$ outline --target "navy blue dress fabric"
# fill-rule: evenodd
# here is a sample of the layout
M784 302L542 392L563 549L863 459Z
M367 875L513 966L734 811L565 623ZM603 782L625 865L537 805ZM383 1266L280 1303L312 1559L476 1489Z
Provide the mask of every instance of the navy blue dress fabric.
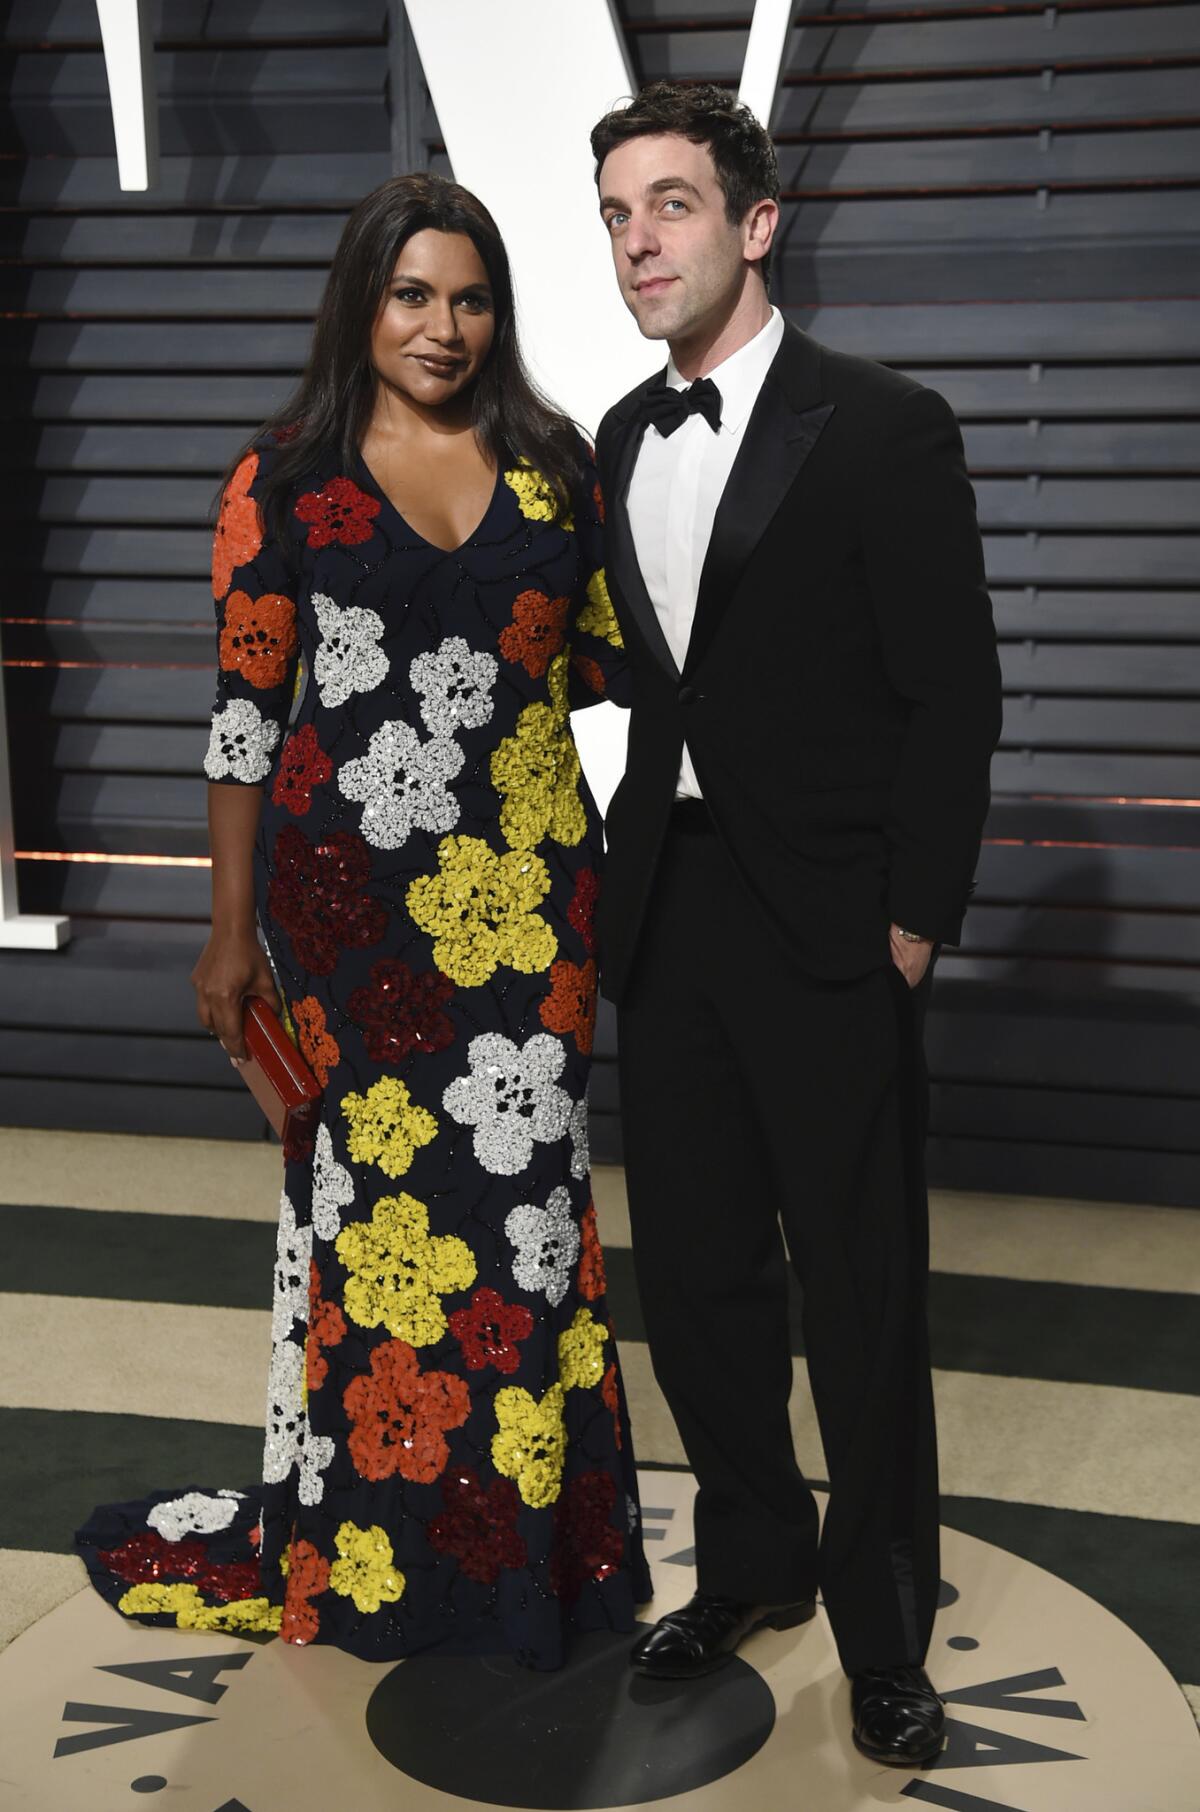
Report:
M635 1605L649 1597L633 1451L590 1189L586 1095L596 1010L593 914L601 873L602 833L572 740L569 708L622 691L622 646L603 577L602 501L589 458L584 489L561 510L545 477L517 458L499 471L485 515L465 544L445 552L409 528L359 459L348 471L333 461L288 492L288 534L267 530L257 499L278 443L265 438L243 459L225 493L212 562L220 665L206 772L213 783L261 787L264 803L255 854L256 905L292 1034L324 1090L314 1139L285 1149L261 1482L185 1487L96 1510L77 1538L96 1588L126 1616L187 1628L276 1631L292 1643L327 1642L376 1661L430 1650L509 1653L535 1668L561 1665L573 1630L632 1629Z

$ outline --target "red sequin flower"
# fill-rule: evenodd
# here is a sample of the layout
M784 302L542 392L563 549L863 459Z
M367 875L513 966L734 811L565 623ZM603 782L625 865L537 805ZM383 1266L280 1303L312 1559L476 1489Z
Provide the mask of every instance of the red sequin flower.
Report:
M231 593L224 606L224 618L219 640L219 665L224 670L238 670L256 689L271 689L285 680L289 662L296 649L295 605L291 599L281 594L266 594L253 601L245 591L238 590Z
M593 500L599 522L604 525L606 519L604 501L600 485L597 480L593 492Z
M580 1292L588 1301L594 1301L604 1295L606 1288L606 1274L603 1252L598 1236L595 1206L590 1200L580 1222L581 1242L581 1254L579 1263L578 1282Z
M616 1485L611 1474L595 1471L579 1475L565 1488L555 1507L555 1530L550 1562L550 1581L553 1592L569 1603L575 1601L587 1580L603 1581L618 1569L623 1551L623 1535L610 1522L616 1499Z
M444 1509L429 1522L425 1533L432 1549L455 1556L464 1575L482 1584L493 1585L504 1567L519 1569L527 1564L527 1548L516 1527L520 1506L519 1492L511 1480L497 1477L485 1490L474 1472L465 1468L443 1478L441 1487Z
M149 1532L131 1538L113 1550L101 1552L99 1557L105 1567L119 1578L131 1584L162 1580L167 1577L190 1578L206 1563L206 1549L202 1543L194 1541L169 1542L156 1532Z
M378 1480L398 1474L419 1483L432 1483L447 1465L450 1455L444 1432L462 1426L470 1411L470 1397L467 1382L453 1374L439 1371L422 1372L416 1351L403 1340L391 1339L374 1348L370 1360L370 1373L354 1378L343 1394L343 1405L353 1425L347 1442L352 1460L362 1477Z
M620 1416L620 1406L617 1376L617 1366L615 1361L609 1365L604 1376L601 1387L601 1398L612 1415L615 1445L619 1452L622 1447L622 1434Z
M364 1029L367 1054L376 1061L395 1066L413 1051L431 1053L446 1049L456 1037L452 1021L442 1009L453 995L453 983L437 970L414 973L404 961L386 959L372 965L370 985L357 988L350 994L348 1008L351 1017Z
M499 648L506 661L522 665L531 677L538 678L545 674L551 661L563 646L566 615L570 600L565 596L551 598L539 590L530 589L519 594L514 603L511 623L499 633Z
M534 1318L524 1305L506 1304L494 1289L483 1287L474 1292L470 1307L456 1310L448 1318L448 1326L462 1348L464 1362L469 1370L481 1370L490 1364L502 1373L511 1374L518 1369L521 1357L519 1343L533 1331Z
M289 935L300 965L316 974L327 975L335 969L340 947L365 947L381 941L387 926L387 908L364 890L371 873L370 853L360 835L338 830L317 844L311 844L297 825L284 825L275 839L273 855L275 871L268 888L268 911Z
M308 723L286 738L272 792L273 803L284 806L296 816L307 814L312 804L313 788L326 782L332 775L333 765L329 756L320 748L314 726Z
M201 1591L223 1603L254 1597L262 1589L258 1561L220 1562L212 1560L205 1544L195 1541L169 1542L154 1531L131 1538L114 1550L101 1552L99 1557L108 1570L127 1583L191 1581Z
M234 570L253 559L261 549L263 536L257 504L248 494L258 470L258 454L250 453L239 463L224 492L212 550L212 589L214 598L223 598L231 586Z
M591 691L603 697L606 691L605 680L603 670L597 662L589 657L573 653L571 660L571 665Z
M323 1299L320 1294L320 1275L316 1262L310 1259L309 1314L306 1342L306 1380L308 1392L312 1393L321 1387L328 1373L328 1363L322 1349L340 1344L347 1332L347 1324L341 1308L334 1302Z
M579 935L588 954L594 954L596 946L594 915L599 893L599 882L597 874L591 868L584 868L578 873L574 895L569 904L567 914L569 923Z
M330 1564L309 1541L301 1540L292 1543L288 1551L288 1571L280 1633L284 1641L301 1644L313 1641L319 1631L319 1615L310 1600L328 1589Z
M589 1054L593 1044L597 1006L596 994L597 980L596 964L590 957L581 967L564 959L553 963L550 968L551 992L540 1004L539 1015L547 1029L561 1035L573 1034L580 1052Z
M370 540L373 533L373 520L382 508L379 501L370 497L344 476L331 479L319 492L304 493L296 502L293 513L308 526L308 548L318 549L335 542L343 546L355 546Z

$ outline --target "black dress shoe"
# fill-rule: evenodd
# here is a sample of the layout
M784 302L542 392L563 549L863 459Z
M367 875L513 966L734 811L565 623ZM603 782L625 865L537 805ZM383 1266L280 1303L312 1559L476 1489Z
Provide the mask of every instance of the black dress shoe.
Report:
M853 1722L853 1741L860 1752L875 1762L898 1767L918 1766L932 1759L943 1748L945 1739L945 1710L923 1667L904 1664L893 1668L862 1670L851 1675Z
M630 1663L642 1673L657 1678L684 1679L705 1675L729 1663L741 1641L750 1633L765 1626L783 1631L809 1621L815 1614L815 1599L780 1605L753 1605L718 1595L696 1592L686 1605L664 1616L633 1646Z

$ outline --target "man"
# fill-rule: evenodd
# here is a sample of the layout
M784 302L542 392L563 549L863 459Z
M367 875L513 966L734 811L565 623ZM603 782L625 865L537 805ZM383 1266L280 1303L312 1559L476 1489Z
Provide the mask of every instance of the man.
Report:
M1000 678L973 500L956 425L945 400L900 374L820 347L771 308L767 286L779 177L769 135L721 89L654 83L592 132L600 201L622 295L647 338L668 341L669 365L607 412L597 442L609 527L608 581L632 667L633 699L627 772L607 816L609 851L599 924L605 990L616 1002L632 1242L652 1359L696 1476L697 1594L639 1641L632 1660L643 1673L684 1678L723 1664L752 1629L806 1622L819 1586L851 1685L854 1741L877 1762L919 1765L944 1744L944 1713L923 1666L939 1589L936 1448L925 1316L927 1220L922 1154L927 1096L920 1033L935 949L958 938L989 798L988 766L1000 725ZM794 1455L788 1416L791 1362L781 1224L804 1293L803 1340L831 1486L824 1530Z

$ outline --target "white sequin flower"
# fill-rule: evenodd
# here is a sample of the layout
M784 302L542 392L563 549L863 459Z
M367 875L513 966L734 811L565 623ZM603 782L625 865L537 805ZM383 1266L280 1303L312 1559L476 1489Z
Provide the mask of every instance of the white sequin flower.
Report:
M462 636L445 639L436 650L419 655L412 662L409 675L411 687L422 698L421 715L426 729L435 737L448 737L460 728L477 728L488 722L493 712L492 688L498 674L498 664L491 654L472 651Z
M335 1241L342 1224L340 1210L351 1205L354 1199L354 1184L349 1170L335 1159L329 1127L321 1123L316 1133L312 1181L312 1228L318 1237L329 1242Z
M213 1494L193 1491L174 1499L163 1501L152 1508L146 1517L147 1525L168 1542L177 1542L192 1534L212 1534L228 1528L235 1518L243 1493L230 1489L222 1489Z
M570 1161L570 1175L579 1181L588 1176L590 1165L588 1103L586 1097L573 1104L570 1115L568 1130L572 1146L572 1153Z
M445 783L459 774L464 762L463 750L449 737L435 737L422 745L417 733L405 722L391 719L372 733L367 754L345 763L338 772L338 784L344 798L364 804L360 829L366 841L381 849L397 849L404 844L414 826L431 833L451 832L459 818L458 801Z
M304 1435L299 1460L298 1496L302 1504L312 1506L322 1502L324 1490L323 1474L333 1460L335 1445L333 1436L313 1435L305 1413L304 1422Z
M276 1345L290 1334L294 1320L306 1324L308 1316L309 1271L312 1243L312 1228L308 1225L298 1228L294 1210L285 1190L281 1195L274 1280L272 1318L272 1339Z
M566 1293L580 1246L579 1228L571 1212L569 1193L565 1186L558 1186L552 1192L544 1209L532 1204L521 1204L511 1210L505 1221L505 1235L516 1251L512 1264L513 1277L521 1288L531 1293L543 1293L551 1306L557 1306Z
M267 1484L284 1483L294 1464L298 1469L298 1495L301 1503L311 1506L321 1502L324 1489L323 1473L334 1458L335 1444L332 1436L312 1435L303 1395L305 1348L289 1338L274 1345L269 1375L263 1477Z
M274 1342L269 1370L263 1478L267 1484L283 1483L302 1449L307 1421L303 1399L305 1351L296 1341L285 1339Z
M216 781L228 776L247 784L261 783L271 769L270 752L279 740L279 726L272 720L264 717L250 699L234 698L213 714L208 748L203 765L205 773L210 780Z
M474 1126L474 1155L483 1168L497 1175L515 1175L530 1163L535 1141L550 1142L565 1136L571 1111L571 1099L556 1081L566 1062L563 1044L548 1034L534 1034L522 1047L496 1032L477 1035L467 1048L471 1072L452 1081L443 1093L443 1106L459 1123Z
M369 692L380 684L388 670L388 658L378 644L385 627L382 618L372 609L356 606L340 607L328 596L316 592L311 597L322 639L314 657L313 672L323 707L341 706L354 692Z

